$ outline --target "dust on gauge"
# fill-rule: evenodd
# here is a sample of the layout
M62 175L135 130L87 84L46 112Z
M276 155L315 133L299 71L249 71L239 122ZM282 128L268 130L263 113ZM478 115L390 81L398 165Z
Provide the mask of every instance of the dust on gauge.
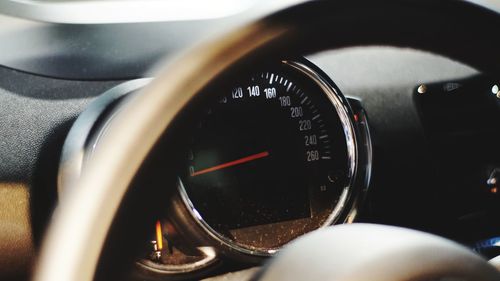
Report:
M345 99L334 85L306 60L298 62L280 62L236 79L230 87L212 90L213 101L203 104L200 115L190 130L184 168L179 178L180 194L193 220L210 237L213 245L222 245L228 250L246 254L262 256L271 255L283 245L295 238L312 230L338 222L343 222L351 193L356 160L355 138L352 117Z

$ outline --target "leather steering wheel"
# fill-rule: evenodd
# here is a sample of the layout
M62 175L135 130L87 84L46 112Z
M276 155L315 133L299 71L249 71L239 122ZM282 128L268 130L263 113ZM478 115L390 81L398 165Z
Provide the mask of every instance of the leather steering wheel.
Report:
M240 28L216 40L202 44L174 59L169 60L150 85L140 92L129 97L111 122L109 128L79 181L75 183L74 191L58 205L45 238L34 277L35 281L73 280L92 281L107 236L133 180L157 142L169 129L172 121L205 85L232 66L248 64L274 56L292 56L327 49L361 45L388 45L417 48L444 55L463 62L489 74L500 74L500 38L497 34L500 26L500 15L493 10L463 1L432 1L390 0L386 1L319 1L307 2L287 9ZM448 276L470 280L500 280L500 274L486 262L454 243L429 235L396 228L368 225L337 226L299 239L279 255L255 278L265 280L300 280L305 277L312 280L371 280L399 281ZM310 259L313 252L321 258ZM297 273L299 264L303 274ZM376 238L367 239L370 233Z

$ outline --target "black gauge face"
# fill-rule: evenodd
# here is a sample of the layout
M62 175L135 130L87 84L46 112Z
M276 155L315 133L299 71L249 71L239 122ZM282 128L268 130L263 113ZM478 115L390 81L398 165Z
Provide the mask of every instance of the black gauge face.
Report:
M202 109L202 114L190 133L189 148L186 154L185 170L181 176L181 190L191 202L196 216L224 241L228 241L236 247L254 252L270 253L296 237L336 220L348 196L353 156L349 147L352 143L350 122L339 98L333 88L325 89L301 64L280 63L274 66L240 77L229 87L215 90L219 93L207 93L215 98Z

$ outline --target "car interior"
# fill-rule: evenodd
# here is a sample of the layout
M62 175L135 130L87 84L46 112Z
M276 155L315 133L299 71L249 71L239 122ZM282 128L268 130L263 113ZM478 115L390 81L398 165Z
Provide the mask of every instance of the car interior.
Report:
M0 0L0 280L25 281L75 280L180 281L196 280L219 281L247 280L252 281L419 281L450 280L481 281L500 280L500 0L388 0L380 1L306 0Z

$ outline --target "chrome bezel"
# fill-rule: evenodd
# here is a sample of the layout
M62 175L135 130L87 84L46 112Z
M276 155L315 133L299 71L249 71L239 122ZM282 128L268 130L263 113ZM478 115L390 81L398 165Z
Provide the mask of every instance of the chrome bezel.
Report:
M165 266L156 264L152 261L146 259L142 259L136 262L137 266L150 272L161 274L175 274L190 273L204 269L218 262L217 252L211 247L197 247L198 250L205 255L205 258L197 261L190 264L174 265Z
M334 85L316 71L302 62L284 60L282 63L291 67L305 75L316 83L331 102L335 109L340 119L346 139L348 162L348 174L349 182L344 188L337 204L331 214L325 221L320 228L324 228L333 224L339 220L341 215L345 210L353 192L357 164L358 160L358 155L356 135L353 121L351 111L346 99L338 93ZM243 254L253 256L268 257L273 255L280 250L277 248L263 250L259 249L254 249L240 245L219 233L210 226L196 209L190 199L180 178L178 180L178 190L182 201L185 205L191 218L216 242L215 244L223 245L227 248Z
M82 172L85 168L85 163L91 159L95 149L106 130L118 111L113 111L114 103L118 101L125 96L144 87L152 81L152 78L141 78L122 83L106 91L88 105L88 107L78 117L69 132L64 143L58 173L58 184L57 188L59 200L63 200L67 193L72 192L72 183L79 180ZM155 266L145 259L141 259L136 262L137 266L150 272L161 274L177 274L190 273L204 269L218 262L216 251L210 247L198 247L198 250L205 255L205 258L188 265L177 265L166 267L161 267ZM106 111L112 109L111 113Z
M57 188L59 199L63 197L65 193L69 191L73 185L80 177L87 158L93 149L93 145L89 146L89 142L97 125L98 121L109 107L116 101L126 95L145 86L151 82L152 78L141 78L122 83L108 90L92 101L82 113L78 117L72 126L63 145L59 167L58 171ZM97 130L102 131L102 128Z

